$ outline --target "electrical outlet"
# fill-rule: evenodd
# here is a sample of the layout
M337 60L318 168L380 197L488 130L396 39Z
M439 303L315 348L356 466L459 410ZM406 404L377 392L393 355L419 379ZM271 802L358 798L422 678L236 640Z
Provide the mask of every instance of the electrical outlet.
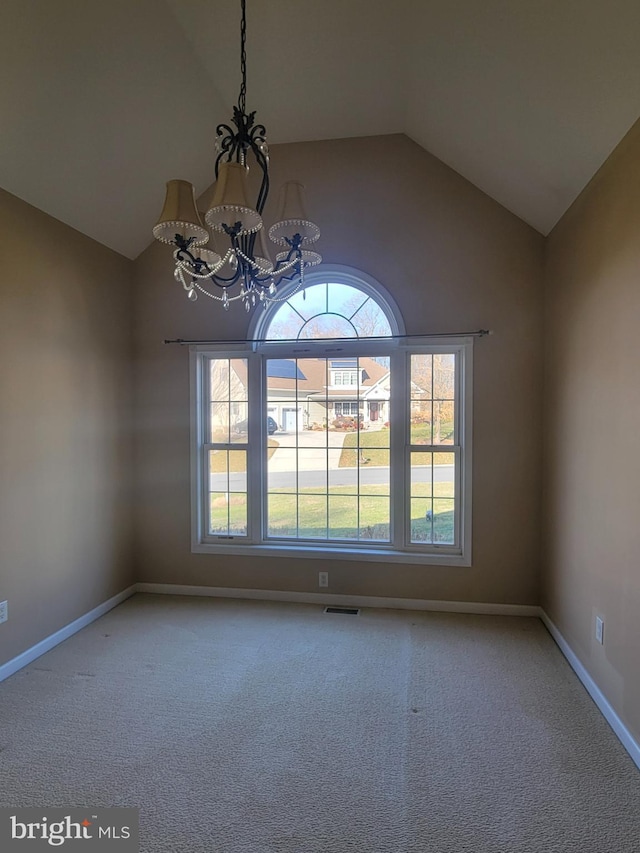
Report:
M318 572L318 583L319 587L323 588L327 588L329 585L329 573L325 571L325 572Z
M604 644L604 621L601 617L597 616L595 618L595 638L600 644Z
M8 618L8 601L0 601L0 623L6 622Z

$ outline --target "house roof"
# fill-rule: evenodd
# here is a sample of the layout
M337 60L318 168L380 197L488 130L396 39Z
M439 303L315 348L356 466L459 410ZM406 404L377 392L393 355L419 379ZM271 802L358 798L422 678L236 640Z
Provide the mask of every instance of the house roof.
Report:
M304 359L298 361L298 370L302 373L304 378L296 380L291 378L275 377L268 372L268 391L274 395L278 391L294 391L297 386L299 396L327 396L327 367L325 359ZM373 359L366 357L360 357L359 364L364 373L364 377L360 384L362 393L371 388L383 377L388 374L388 370ZM357 389L346 387L331 388L328 396L333 399L342 397L353 399L357 396Z
M640 82L640 4L635 0L540 0L536 2L403 0L327 0L317 4L291 0L247 1L248 106L267 127L270 143L404 133L541 232L548 232L638 117ZM5 118L0 143L0 186L130 258L136 257L151 241L150 226L158 216L164 181L176 175L192 181L200 194L212 182L212 141L217 123L228 120L239 89L239 3L234 0L113 0L87 3L76 0L3 0L0 36L0 111Z

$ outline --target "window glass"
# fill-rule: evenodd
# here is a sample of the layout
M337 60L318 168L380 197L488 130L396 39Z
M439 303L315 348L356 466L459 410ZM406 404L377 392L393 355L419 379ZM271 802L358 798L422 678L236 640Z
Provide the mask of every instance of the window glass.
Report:
M369 357L349 359L349 369L343 369L344 362L326 358L292 359L287 369L270 359L266 361L267 397L270 411L279 410L280 432L274 435L276 446L267 458L267 525L269 537L296 536L300 538L355 541L374 538L378 541L390 541L389 430L390 373L388 367ZM344 400L335 397L344 393L339 384L326 385L329 376L339 377L356 388L356 398ZM367 395L378 384L387 390L370 402ZM365 377L358 388L357 376Z
M247 536L247 454L249 401L247 384L248 368L248 359L210 358L208 362L207 396L209 403L209 424L205 458L208 490L208 506L207 521L209 534ZM234 444L245 445L245 449L231 449Z
M383 308L362 290L347 284L326 282L312 285L296 293L278 308L271 319L264 334L264 339L275 340L337 338L382 337L392 335L390 322Z

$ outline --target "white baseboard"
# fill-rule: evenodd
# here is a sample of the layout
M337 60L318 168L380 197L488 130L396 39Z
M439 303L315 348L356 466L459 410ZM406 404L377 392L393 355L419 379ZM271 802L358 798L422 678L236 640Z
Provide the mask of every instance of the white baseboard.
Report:
M640 746L626 727L586 669L558 629L548 616L545 611L540 609L540 617L577 676L617 736L635 764L640 770Z
M309 593L288 591L164 584L152 583L137 583L137 591L147 593L276 601L315 604L330 604L346 606L464 613L477 614L526 616L540 617L540 607L532 605L524 605L431 600L348 595L325 593Z
M0 683L4 680L32 662L118 605L136 593L136 585L134 584L93 609L6 663L0 666Z

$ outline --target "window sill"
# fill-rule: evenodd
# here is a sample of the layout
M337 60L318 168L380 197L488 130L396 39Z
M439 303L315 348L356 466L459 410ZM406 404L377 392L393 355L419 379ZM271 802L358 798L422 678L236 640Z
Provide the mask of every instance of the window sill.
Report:
M273 557L320 559L332 559L349 561L384 562L454 567L471 567L470 555L449 552L435 553L427 553L415 551L400 551L391 549L324 547L313 545L287 544L244 544L229 541L210 543L197 542L192 544L192 553L215 555L213 554Z

